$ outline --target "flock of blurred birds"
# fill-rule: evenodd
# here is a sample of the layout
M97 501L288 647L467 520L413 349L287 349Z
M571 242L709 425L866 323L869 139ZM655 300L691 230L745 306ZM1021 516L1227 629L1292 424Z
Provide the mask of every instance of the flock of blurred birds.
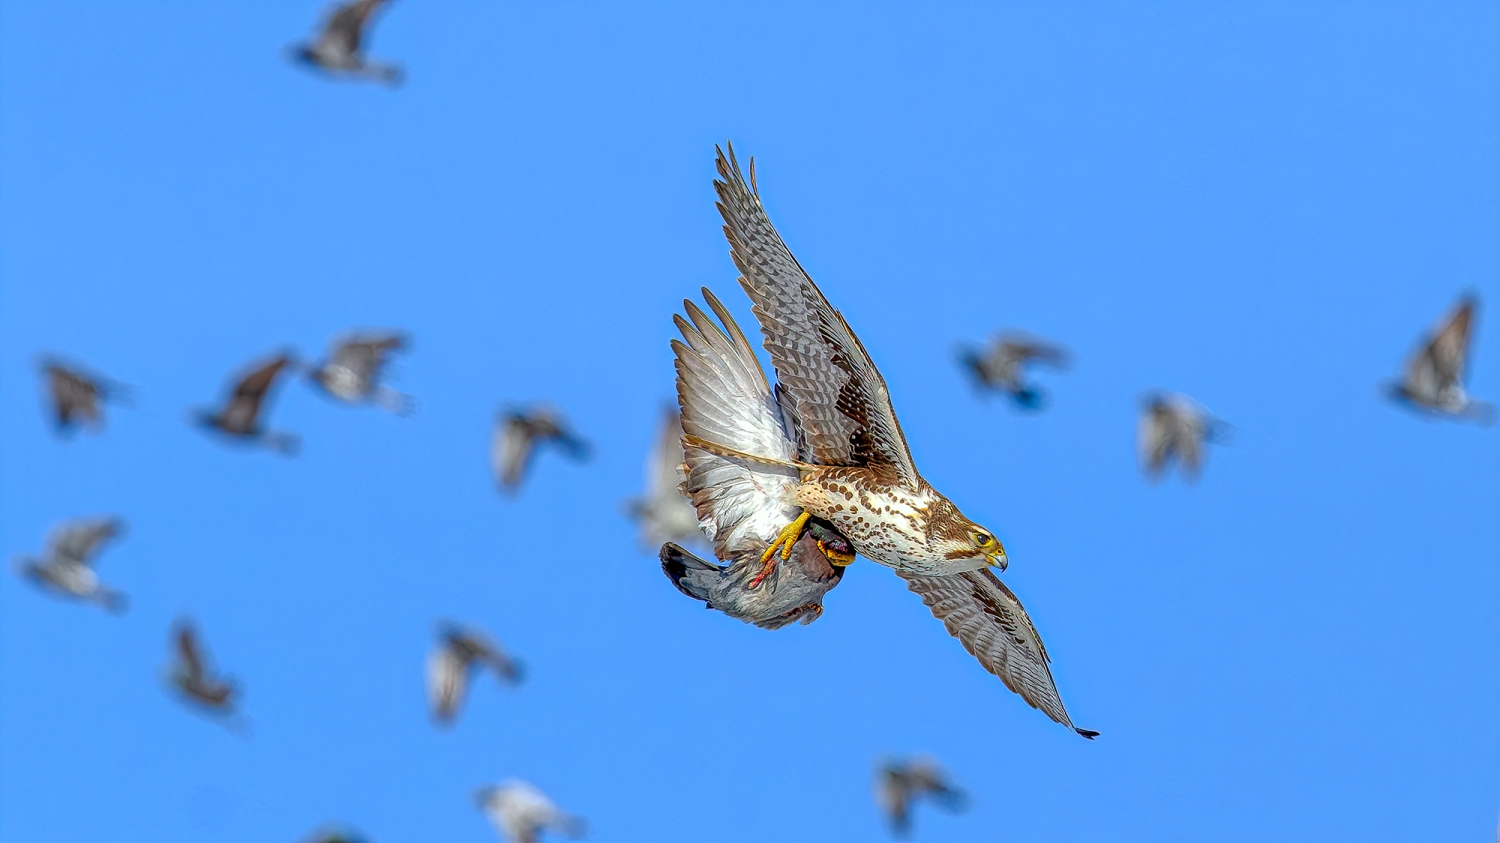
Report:
M1042 640L1015 595L990 571L1008 563L994 534L968 520L916 472L882 378L856 336L792 256L761 208L753 161L746 181L731 150L719 153L716 190L740 284L750 298L778 379L767 379L745 335L711 291L702 291L716 321L691 301L675 320L684 340L674 341L679 407L665 411L647 459L644 494L627 505L645 545L659 549L663 571L681 592L733 617L769 630L814 621L823 613L822 601L858 555L894 569L973 656L1027 702L1088 739L1099 733L1073 726L1055 689ZM287 351L257 362L232 379L219 406L191 410L190 421L216 436L293 455L300 437L266 426L274 388L297 373L336 402L376 406L406 416L416 402L383 382L394 354L410 350L409 338L395 331L355 333L336 339L325 360L309 366ZM1472 400L1464 386L1477 298L1469 293L1423 338L1400 375L1382 388L1389 399L1433 416L1494 423L1495 405ZM125 531L123 519L107 517L66 521L54 528L43 556L17 559L20 575L50 592L123 613L128 597L102 583L94 568L100 549ZM1225 442L1231 427L1185 395L1158 393L1144 397L1138 427L1138 458L1146 476L1159 480L1175 462L1188 481L1199 475L1208 443ZM441 726L454 722L475 674L485 670L510 687L522 681L523 666L481 630L443 621L427 664L426 682L432 716ZM543 446L586 461L591 448L556 407L501 408L495 423L489 458L498 488L515 495ZM980 348L961 348L957 360L982 393L1004 395L1021 412L1043 410L1047 394L1027 376L1033 365L1066 368L1070 354L1057 344L1011 332ZM214 669L196 624L184 616L170 628L167 684L187 703L235 730L245 730L238 682ZM292 59L332 74L399 84L401 68L366 60L362 46L373 15L386 0L356 0L331 9L316 39L290 49ZM131 388L58 357L43 357L41 367L49 414L59 434L103 430L105 402L128 404ZM967 799L934 760L884 761L875 770L876 800L896 835L907 835L917 800L960 811ZM506 840L535 842L544 831L579 837L585 825L527 782L513 780L476 790L476 801ZM350 828L328 827L307 838L325 843L363 838ZM722 566L695 555L688 547L712 550Z

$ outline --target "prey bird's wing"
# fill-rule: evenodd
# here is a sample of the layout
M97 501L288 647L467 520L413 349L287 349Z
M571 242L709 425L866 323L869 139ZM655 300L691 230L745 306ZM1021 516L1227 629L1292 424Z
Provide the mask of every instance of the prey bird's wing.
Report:
M713 538L717 557L728 560L757 542L771 540L799 511L790 503L791 491L800 481L797 469L786 464L796 458L796 446L784 427L780 408L750 344L725 308L706 288L705 299L723 323L723 329L692 302L685 302L688 318L673 316L684 340L673 340L682 429L688 438L683 444L687 470L683 488L695 506L702 529ZM771 461L764 464L724 456L694 444L692 439L719 445L740 453Z
M744 178L730 148L729 157L718 151L717 167L722 180L714 181L732 257L742 275L740 282L750 297L780 384L793 396L795 406L791 408L803 425L814 464L888 467L905 487L916 489L920 481L881 374L839 312L832 307L783 242L762 207L757 192Z
M947 629L984 668L1001 679L1008 688L1055 721L1091 738L1098 733L1076 728L1065 710L1049 668L1049 659L1039 634L1018 599L996 576L987 569L946 576L925 576L896 571Z

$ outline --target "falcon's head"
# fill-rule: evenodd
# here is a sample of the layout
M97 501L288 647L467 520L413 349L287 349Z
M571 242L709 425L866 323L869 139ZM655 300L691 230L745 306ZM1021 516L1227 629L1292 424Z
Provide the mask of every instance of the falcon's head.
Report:
M941 499L930 507L927 528L927 544L937 553L950 562L973 561L981 566L992 565L1004 571L1009 564L1002 543L991 531L965 517L951 502Z

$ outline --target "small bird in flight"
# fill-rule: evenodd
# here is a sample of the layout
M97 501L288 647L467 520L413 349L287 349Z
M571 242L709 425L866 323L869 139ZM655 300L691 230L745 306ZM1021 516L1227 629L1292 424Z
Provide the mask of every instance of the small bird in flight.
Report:
M704 537L692 504L682 491L683 471L682 429L678 409L670 408L663 412L655 441L646 461L646 488L643 495L628 502L627 511L638 521L641 543L643 547L656 548L667 542L701 543Z
M269 431L262 424L269 395L282 372L295 365L290 354L280 354L234 380L229 397L219 410L200 409L195 412L194 419L203 427L217 431L239 441L264 445L288 456L295 454L300 441L294 434Z
M1412 355L1400 380L1387 386L1387 392L1392 399L1407 406L1441 416L1472 419L1484 424L1493 424L1496 418L1496 405L1474 400L1467 393L1464 385L1478 297L1471 293L1464 296L1450 313L1446 315Z
M429 657L427 669L427 687L430 706L434 719L441 725L450 725L465 700L470 679L476 668L488 668L501 680L513 687L521 681L523 674L522 666L479 630L467 629L451 623L445 623L440 626L439 640Z
M240 691L234 679L215 675L210 669L205 649L191 620L182 617L174 625L171 636L171 644L175 658L169 668L168 683L183 699L206 713L225 718L236 717L236 707ZM226 726L236 722L225 719Z
M1068 354L1063 348L1017 333L1007 333L996 337L985 352L968 346L959 351L960 361L979 387L1007 395L1020 410L1041 410L1045 403L1046 395L1041 387L1024 381L1025 368L1032 363L1046 364L1054 368L1064 368L1068 362Z
M894 761L884 763L877 768L875 780L875 794L877 803L883 812L895 836L905 838L910 835L912 809L916 802L926 799L950 812L962 812L967 806L967 796L954 785L939 765L929 759L914 759L910 761Z
M517 492L540 445L550 443L558 444L575 462L587 459L590 449L588 443L573 432L559 413L548 407L535 407L528 410L501 410L497 415L491 447L491 464L497 482L503 491L511 495Z
M333 7L326 15L320 32L313 41L295 45L288 51L293 59L309 67L340 77L371 79L394 87L400 85L404 78L404 70L397 64L382 64L369 61L364 54L364 47L375 13L389 0L353 0Z
M22 575L53 593L95 603L112 612L123 612L128 604L125 595L102 585L94 568L95 558L105 543L121 534L126 526L120 518L108 517L66 521L54 528L49 538L47 554L43 559L26 556L18 558L18 567Z
M500 835L511 843L538 843L543 832L550 831L576 840L585 833L585 823L581 818L562 812L551 799L534 786L521 780L512 779L495 786L484 786L475 793L476 802Z
M54 428L59 434L68 435L81 426L97 434L104 427L103 404L106 400L120 402L128 398L129 390L125 385L97 375L87 373L79 367L64 363L47 355L41 362Z
M1197 480L1205 454L1205 445L1209 443L1223 444L1228 441L1230 427L1187 396L1170 393L1152 393L1145 397L1138 429L1138 454L1144 471L1151 480L1159 480L1175 457L1183 475L1190 482Z
M309 378L329 395L344 403L373 403L391 412L403 415L410 414L414 405L413 399L383 384L380 379L394 352L407 350L409 342L405 335L397 333L356 334L340 338L331 346L329 359L309 372Z

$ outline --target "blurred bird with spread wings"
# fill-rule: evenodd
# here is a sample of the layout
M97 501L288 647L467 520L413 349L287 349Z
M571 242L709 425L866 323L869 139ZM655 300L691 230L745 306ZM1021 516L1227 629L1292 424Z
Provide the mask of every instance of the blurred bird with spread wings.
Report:
M1183 395L1170 393L1152 393L1145 397L1138 428L1138 452L1143 470L1151 480L1161 479L1175 458L1184 478L1191 482L1198 478L1205 455L1207 444L1228 442L1230 427L1193 400Z
M313 41L292 46L289 51L291 58L307 66L336 76L371 79L394 87L400 85L404 78L404 72L398 64L382 64L369 61L364 54L364 43L368 38L374 15L389 0L354 0L332 7L323 22L320 33Z
M754 353L726 312L711 296L708 301L729 332L708 331L708 318L690 307L691 327L711 345L688 355L676 344L689 491L720 558L731 558L770 534L751 588L762 584L799 548L811 519L821 519L859 554L894 569L976 659L1030 704L1087 738L1098 733L1073 727L1058 694L1041 641L1019 601L987 568L1006 566L1006 553L992 532L970 520L918 474L893 409L884 380L850 328L792 256L762 208L757 190L742 175L731 151L717 156L719 206L742 287L750 298L779 381L772 391L756 364L753 377L741 359ZM699 427L692 414L697 404L742 405L742 412L704 413L708 423ZM698 389L683 371L715 365L723 360L723 373L700 373ZM727 532L714 518L729 511ZM678 316L678 325L692 346L686 321Z
M960 349L959 360L981 388L996 391L1008 396L1018 408L1029 411L1042 409L1046 401L1046 394L1040 387L1025 380L1025 368L1036 362L1056 368L1066 367L1068 360L1067 352L1060 347L1017 333L1007 333L996 337L985 352L968 346Z
M415 403L412 398L380 382L393 354L409 348L409 341L405 335L397 333L373 333L369 334L354 334L340 338L333 344L329 359L310 371L309 378L331 397L348 404L373 403L391 412L403 415L410 414Z
M126 526L120 518L110 517L67 521L54 528L50 536L47 555L41 559L27 556L19 557L18 567L22 575L53 593L94 603L112 612L123 612L128 604L125 595L103 585L94 568L95 558L104 545L121 534Z
M175 659L170 666L167 679L170 686L186 701L205 713L219 717L226 726L243 728L244 720L237 717L236 707L239 695L239 688L233 679L217 675L211 670L206 652L192 620L181 618L175 623L171 637Z
M476 802L503 838L511 843L539 843L543 832L551 831L576 839L584 834L585 824L582 819L561 811L555 803L534 785L517 779L511 779L494 786L481 787L475 794Z
M1412 355L1400 380L1387 387L1389 396L1400 403L1435 415L1476 420L1484 424L1493 424L1496 418L1496 405L1474 400L1467 393L1464 385L1478 297L1471 293L1464 296L1450 313L1446 315Z
M268 430L264 426L263 420L270 394L283 373L296 364L290 354L279 354L267 362L259 364L233 381L229 396L219 410L201 409L194 412L194 418L200 426L223 434L236 441L267 446L287 456L295 454L300 440L293 434Z
M689 544L703 540L694 508L682 491L683 471L682 429L678 410L673 408L663 411L654 443L648 455L645 468L646 486L643 495L628 502L627 511L638 522L641 546L654 549L667 542Z
M891 761L883 763L877 768L875 780L875 797L895 836L905 838L909 836L912 824L911 815L916 803L925 799L950 812L959 812L967 808L967 795L954 785L945 771L935 761L920 758L907 761Z
M549 407L542 406L524 410L502 410L497 416L491 447L491 464L497 482L502 490L510 495L517 492L540 445L551 443L558 446L575 461L582 461L588 458L590 451L589 443L572 431L560 413Z
M97 375L87 373L78 367L48 356L43 358L41 362L54 429L60 434L70 434L80 426L96 433L104 427L103 405L106 400L120 401L129 395L127 386Z
M427 687L430 706L434 719L441 725L451 725L466 697L470 679L476 668L488 668L501 680L512 686L519 684L522 678L522 664L509 656L483 632L444 622L440 627L439 640L429 657L427 669Z

